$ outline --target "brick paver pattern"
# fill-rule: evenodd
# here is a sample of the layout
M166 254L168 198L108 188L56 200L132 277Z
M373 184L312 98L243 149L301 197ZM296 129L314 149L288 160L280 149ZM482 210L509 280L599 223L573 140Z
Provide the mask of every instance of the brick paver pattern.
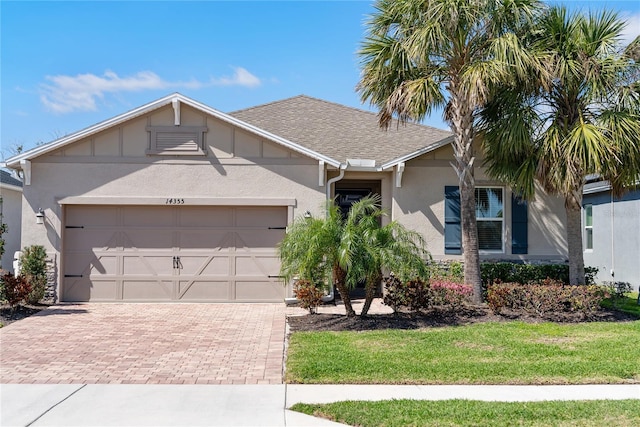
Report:
M285 330L285 304L108 304L57 305L0 329L0 383L106 383L191 384L282 384Z

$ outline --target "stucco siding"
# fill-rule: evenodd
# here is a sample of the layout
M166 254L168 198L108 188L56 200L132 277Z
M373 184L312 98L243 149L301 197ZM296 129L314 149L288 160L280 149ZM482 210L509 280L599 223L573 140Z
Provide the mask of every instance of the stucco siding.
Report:
M444 147L435 152L408 162L402 176L401 187L393 186L393 217L407 227L419 231L424 237L429 250L435 259L461 259L461 256L444 254L444 187L458 185L457 175L446 159L451 153L451 147ZM481 259L501 259L562 262L567 258L567 246L564 225L566 221L563 202L560 198L549 196L538 189L535 200L529 202L528 221L528 253L523 255L512 255L511 240L511 192L508 187L488 177L483 168L475 167L476 186L498 186L504 188L504 226L503 231L504 251L481 253Z
M24 187L25 202L22 208L22 245L41 244L58 259L63 249L64 199L75 198L73 203L96 204L159 204L165 199L181 199L186 204L208 204L225 203L224 199L237 200L250 205L253 200L268 204L270 200L294 200L289 209L290 219L308 210L315 215L321 215L325 196L325 186L319 186L318 161L306 157L294 156L284 147L228 125L219 120L187 107L181 109L181 126L207 126L203 143L205 155L188 156L170 155L147 155L150 144L149 126L173 126L174 112L170 106L156 112L139 117L33 160L31 169L32 185ZM45 226L35 224L35 215L39 208L45 210Z
M585 265L598 268L597 278L598 282L609 281L630 282L636 290L640 288L640 189L625 194L622 198L614 198L612 205L611 193L607 191L591 194L585 194L583 198L583 206L589 204L593 205L593 249L585 249L584 256ZM584 235L584 210L583 212L583 239Z
M22 199L22 192L4 187L0 189L2 200L2 214L3 222L8 226L8 231L3 236L5 243L5 252L2 257L1 262L2 269L13 272L13 265L14 253L21 249L21 221ZM32 220L35 222L35 215Z

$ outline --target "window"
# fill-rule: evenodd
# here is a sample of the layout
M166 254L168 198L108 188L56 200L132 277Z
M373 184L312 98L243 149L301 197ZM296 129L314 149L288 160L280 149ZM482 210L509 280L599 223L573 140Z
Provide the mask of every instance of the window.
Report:
M584 206L585 218L584 217L585 236L585 250L592 250L593 248L593 204L588 204Z
M476 210L479 250L490 251L503 251L503 220L504 214L503 189L498 187L477 187L475 191Z

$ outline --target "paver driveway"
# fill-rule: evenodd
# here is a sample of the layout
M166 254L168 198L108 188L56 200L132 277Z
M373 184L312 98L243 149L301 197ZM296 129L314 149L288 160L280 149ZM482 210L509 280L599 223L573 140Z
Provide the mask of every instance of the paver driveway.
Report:
M0 329L0 383L122 383L184 384L282 384L282 376L285 327L285 304L86 304L54 306Z

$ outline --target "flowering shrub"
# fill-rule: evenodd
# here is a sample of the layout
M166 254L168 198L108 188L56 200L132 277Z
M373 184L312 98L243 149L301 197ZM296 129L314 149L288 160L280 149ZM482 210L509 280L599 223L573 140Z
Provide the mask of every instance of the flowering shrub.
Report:
M431 309L436 307L441 310L456 310L461 308L469 302L473 291L471 286L460 284L450 281L439 279L434 280L429 283L419 279L413 280L403 283L395 277L391 276L384 279L383 284L385 288L385 294L383 300L384 304L389 305L397 313L401 308L405 307L409 310L415 312Z
M310 314L314 314L317 312L317 308L321 303L324 294L322 290L308 280L297 280L294 285L293 294L300 301L300 305L305 309L309 310Z
M539 284L524 285L515 283L492 284L488 287L487 298L488 305L494 313L498 314L504 309L523 310L531 314L539 316L554 312L575 312L587 317L599 309L601 301L609 295L604 287L593 285L581 285L575 286L565 285L560 282L548 279Z
M448 281L439 280L435 280L430 282L431 293L432 297L432 304L449 310L456 310L463 307L470 302L473 293L473 289L470 285L466 285Z

